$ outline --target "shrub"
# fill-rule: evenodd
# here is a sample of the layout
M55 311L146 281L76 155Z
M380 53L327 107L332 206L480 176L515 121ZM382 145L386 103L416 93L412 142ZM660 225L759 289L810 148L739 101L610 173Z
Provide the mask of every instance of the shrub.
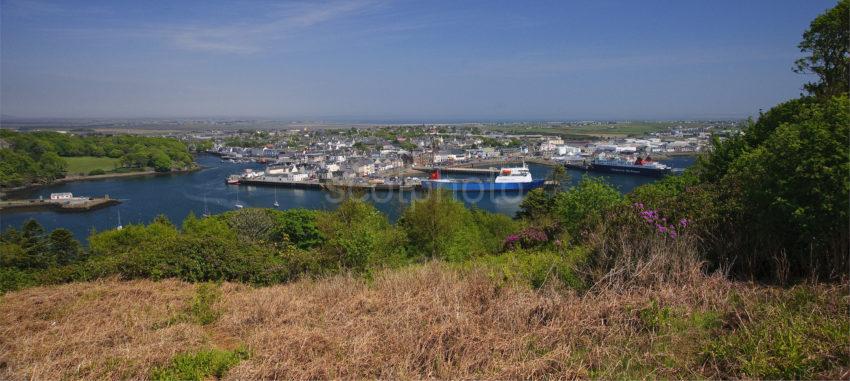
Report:
M622 195L614 188L601 180L585 176L578 185L566 191L558 193L555 197L554 206L554 214L563 228L567 230L572 236L577 237L586 229L592 225L600 223L607 212L624 203Z
M412 254L428 258L439 258L451 261L460 261L478 255L486 253L486 246L481 240L479 228L476 224L473 214L449 192L432 191L423 199L414 201L403 213L398 223L406 233L409 240L409 250Z
M212 377L219 379L223 377L229 369L236 365L241 361L250 358L250 353L244 346L231 351L215 349L202 350L196 353L184 353L177 356L166 366L154 368L151 373L151 379L156 380L190 380L201 381Z
M323 242L323 238L317 226L317 218L323 212L305 209L290 209L285 211L276 211L273 215L275 222L275 228L272 234L274 240L279 241L287 240L296 246L301 249L309 249L318 246Z
M20 269L8 267L0 267L0 295L1 295L7 292L16 291L28 287L36 285L38 282L31 273ZM0 246L0 250L4 247Z
M372 205L360 200L346 200L334 212L318 216L317 227L325 239L321 247L321 251L343 268L361 271L375 267L393 267L402 264L405 258L404 253L405 240L402 232L391 225L385 216Z
M752 378L775 379L814 379L824 371L846 366L850 361L850 338L847 334L850 329L850 323L847 319L848 310L845 302L823 300L824 296L810 292L806 287L801 287L785 295L779 303L771 299L745 311L735 311L731 316L747 316L744 321L734 329L716 337L708 343L703 351L704 359L715 367L724 370L726 377L742 374ZM823 311L824 307L830 308L830 304L838 311Z
M571 288L580 289L584 288L583 280L575 272L575 267L587 259L587 250L579 247L563 253L558 253L546 250L538 251L517 250L498 255L489 255L476 258L466 262L462 265L469 269L482 268L492 277L503 282L524 284L534 288L539 288L554 280Z

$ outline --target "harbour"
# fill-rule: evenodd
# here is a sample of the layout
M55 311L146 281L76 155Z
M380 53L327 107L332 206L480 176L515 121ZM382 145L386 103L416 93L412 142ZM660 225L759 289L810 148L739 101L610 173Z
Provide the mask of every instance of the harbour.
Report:
M70 182L12 192L8 193L8 199L28 199L49 198L51 193L70 192L76 195L107 195L122 202L110 207L91 210L84 213L65 213L48 209L28 209L0 210L0 229L11 227L19 228L27 219L33 218L49 229L65 227L84 243L92 228L101 231L119 226L119 212L124 226L136 223L148 223L161 214L176 222L182 221L190 212L200 217L206 210L213 215L235 209L238 188L238 201L246 207L256 207L285 209L298 208L325 210L334 210L343 197L361 197L372 204L394 221L411 201L424 194L421 190L405 188L369 192L374 188L331 187L312 183L306 186L280 186L257 183L229 186L222 181L229 175L249 169L260 171L266 167L258 163L222 163L216 155L199 154L196 159L201 169L192 172L136 177L112 178L80 182ZM522 192L458 197L468 206L512 216L516 213L523 198ZM588 173L567 168L570 179L559 185L565 189L578 183L583 176L602 177L623 193L655 180L649 177L614 174ZM553 167L529 161L528 166L534 179L549 179ZM687 167L694 161L694 157L677 157L664 162L674 167ZM445 174L449 178L489 178L493 175ZM280 206L274 206L275 193ZM335 192L325 190L333 188L341 191ZM375 186L375 191L383 188Z

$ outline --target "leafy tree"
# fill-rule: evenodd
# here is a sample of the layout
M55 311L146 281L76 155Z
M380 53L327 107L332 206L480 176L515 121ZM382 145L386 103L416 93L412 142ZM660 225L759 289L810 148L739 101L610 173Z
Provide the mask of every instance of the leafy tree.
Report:
M840 0L836 6L815 18L811 23L809 29L804 32L803 39L798 46L800 50L808 55L796 61L794 71L800 73L813 73L819 77L819 82L812 82L804 85L804 89L814 95L827 97L847 93L850 85L850 52L848 52L848 44L850 37L850 0Z
M584 228L601 221L607 212L618 206L623 205L624 201L622 196L618 191L603 180L585 176L578 185L566 191L557 194L554 203L554 214L564 228L573 236L578 236Z
M281 212L275 213L275 228L272 236L275 241L280 241L287 240L301 249L309 249L317 246L322 243L324 239L317 225L317 219L320 214L317 210L300 209L291 209Z
M550 179L558 184L562 185L569 182L571 178L563 165L557 165L552 168L552 172L550 176ZM562 189L562 188L559 186L554 188L556 193Z
M166 172L171 170L172 166L172 159L161 150L155 149L150 152L150 163L156 171L161 172Z
M480 239L480 233L471 212L461 203L455 199L450 192L433 191L423 199L415 201L404 211L398 223L406 233L409 239L409 249L411 253L430 258L440 258L452 261L459 261L467 258L485 253L487 249Z
M762 251L771 252L786 250L795 269L805 269L814 264L832 268L846 264L837 254L846 248L848 228L848 195L850 191L850 164L847 159L850 155L846 140L850 133L850 103L846 95L823 102L805 104L789 121L782 124L760 145L740 156L732 165L729 172L722 182L729 189L739 189L743 228L754 238ZM812 250L820 252L820 260L807 257Z
M516 217L526 219L534 219L546 215L551 214L555 199L552 195L548 194L545 190L539 188L528 192L523 200L520 204Z
M247 242L267 242L272 241L276 226L275 220L268 209L252 208L246 208L227 213L224 217L227 223L230 227L236 233L240 240Z
M325 239L321 247L323 252L344 268L360 271L375 267L390 267L399 265L404 259L404 236L399 230L390 225L385 216L372 205L360 200L349 199L343 202L334 212L320 215L317 222L320 231Z

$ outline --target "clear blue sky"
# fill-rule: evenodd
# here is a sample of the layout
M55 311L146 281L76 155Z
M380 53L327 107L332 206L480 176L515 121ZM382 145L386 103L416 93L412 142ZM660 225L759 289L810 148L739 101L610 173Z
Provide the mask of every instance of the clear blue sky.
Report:
M801 85L811 78L791 72L801 34L815 16L834 5L834 1L805 0L729 1L342 1L330 2L226 1L106 1L0 0L0 111L5 115L24 117L256 117L306 119L395 120L600 119L732 118L749 116L799 94Z

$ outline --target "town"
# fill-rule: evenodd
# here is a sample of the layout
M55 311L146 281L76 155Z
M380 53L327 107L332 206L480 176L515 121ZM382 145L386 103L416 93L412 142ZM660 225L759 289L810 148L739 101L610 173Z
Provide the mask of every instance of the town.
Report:
M418 179L434 169L483 168L496 167L510 163L526 162L589 169L589 164L593 159L658 160L677 155L694 155L708 148L712 135L721 138L738 132L739 126L736 121L686 122L650 125L655 129L641 133L619 133L633 130L633 125L591 121L574 123L571 127L586 134L560 133L569 130L561 125L532 126L526 125L489 125L485 124L376 126L369 128L303 128L284 130L212 130L188 133L174 133L170 135L230 162L256 162L268 165L265 171L247 171L229 178L230 183L247 182L284 186L331 184L351 186L400 186L418 183Z

